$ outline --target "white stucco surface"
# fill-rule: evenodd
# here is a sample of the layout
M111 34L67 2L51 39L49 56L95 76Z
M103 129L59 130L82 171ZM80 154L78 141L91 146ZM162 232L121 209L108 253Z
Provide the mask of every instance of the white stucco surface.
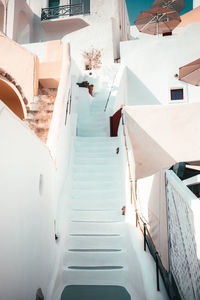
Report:
M68 42L71 46L71 52L72 58L79 68L83 70L85 69L85 64L84 60L83 55L85 51L89 51L89 52L93 49L100 50L101 54L100 62L104 65L108 65L114 61L113 49L112 34L112 20L99 24L94 24L96 25L86 27L76 32L67 35L61 40L65 43Z
M34 299L37 290L40 286L43 291L44 295L46 295L49 282L55 259L56 244L54 238L55 201L53 175L55 171L54 165L52 159L48 150L36 136L24 126L22 122L15 116L1 103L0 110L0 137L2 144L0 151L1 163L0 173L1 207L0 217L1 231L1 252L0 261L1 267L0 274L1 280L0 284L1 298L6 300L17 299ZM12 282L12 289L10 285Z
M133 40L121 43L121 60L128 68L128 101L129 105L143 105L176 103L199 102L200 92L199 87L192 86L175 78L175 74L179 74L179 68L188 63L191 62L199 57L200 45L196 41L196 36L198 36L200 32L200 23L196 23L181 29L175 29L172 36L155 36L142 33L139 33L136 28L132 28L132 39ZM183 87L184 100L176 101L170 101L170 89L179 89Z

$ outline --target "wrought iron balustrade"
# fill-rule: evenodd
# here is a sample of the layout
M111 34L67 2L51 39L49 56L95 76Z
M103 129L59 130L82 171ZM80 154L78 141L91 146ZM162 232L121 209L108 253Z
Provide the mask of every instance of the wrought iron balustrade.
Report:
M71 16L83 14L85 13L84 7L84 3L81 3L77 4L67 5L51 7L47 8L43 8L41 12L41 20L47 20L57 18L61 16Z

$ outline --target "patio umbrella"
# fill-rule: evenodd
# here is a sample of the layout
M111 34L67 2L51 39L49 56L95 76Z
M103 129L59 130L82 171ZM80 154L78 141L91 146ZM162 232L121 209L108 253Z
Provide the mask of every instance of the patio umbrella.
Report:
M181 21L177 11L166 8L161 7L157 7L149 10L143 11L142 11L138 17L134 22L139 31L142 32L155 35L158 34L162 34L166 32L171 32Z
M198 59L180 68L179 69L179 80L189 83L196 86L200 86L200 59Z
M185 5L184 0L155 0L151 6L151 8L160 7L162 7L172 9L177 11L180 12L185 8Z

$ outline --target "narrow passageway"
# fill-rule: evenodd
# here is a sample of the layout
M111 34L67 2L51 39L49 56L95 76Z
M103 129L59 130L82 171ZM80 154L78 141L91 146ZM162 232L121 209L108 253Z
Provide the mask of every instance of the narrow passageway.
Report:
M104 109L105 101L95 96L90 106L90 110L89 119L85 122L79 122L77 133L75 140L75 151L73 164L71 198L69 205L67 248L64 259L64 270L63 279L66 286L62 294L61 300L72 300L106 299L131 299L128 293L123 287L123 283L127 272L126 254L125 231L122 213L122 208L124 204L121 175L120 154L115 150L119 147L120 142L118 137L113 138L109 137L108 121L105 116Z

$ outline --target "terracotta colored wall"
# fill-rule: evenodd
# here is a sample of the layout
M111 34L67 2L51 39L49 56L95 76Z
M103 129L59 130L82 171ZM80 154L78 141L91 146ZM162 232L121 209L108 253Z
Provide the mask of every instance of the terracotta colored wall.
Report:
M0 80L0 100L4 102L19 118L24 119L24 113L22 105L18 94L17 96L17 92L5 81L1 79Z
M39 78L40 82L44 87L53 88L57 88L60 80L62 61L63 49L63 45L62 45L60 40L55 40L57 41L51 41L46 43L46 56L44 62L40 63L39 74Z
M27 99L29 103L33 101L34 96L37 92L38 81L37 74L38 62L36 56L16 43L5 36L0 35L0 68L3 69L15 79L18 85L20 85L23 91L24 95Z
M180 22L179 27L185 27L190 24L195 23L199 23L200 21L200 6L197 7L191 11L190 11L187 13L181 16L181 24Z

